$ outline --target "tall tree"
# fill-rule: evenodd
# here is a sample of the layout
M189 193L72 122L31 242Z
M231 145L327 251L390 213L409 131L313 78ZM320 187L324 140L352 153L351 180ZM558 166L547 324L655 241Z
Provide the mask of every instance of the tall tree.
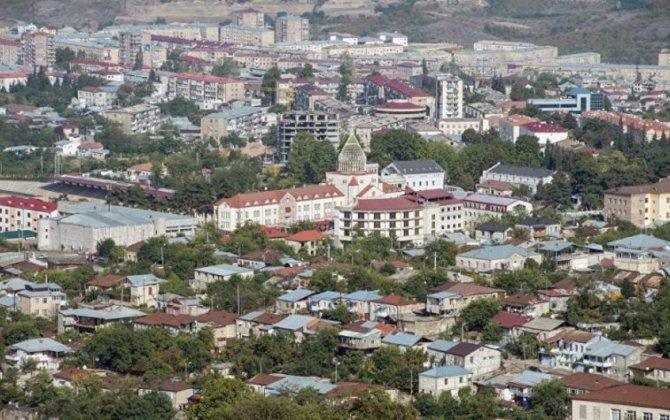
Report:
M336 167L337 155L335 150L330 142L324 141L319 141L309 134L305 133L298 133L293 140L291 145L291 149L288 156L287 166L290 174L301 182L311 184L316 184L320 182L324 179L326 171L332 170Z

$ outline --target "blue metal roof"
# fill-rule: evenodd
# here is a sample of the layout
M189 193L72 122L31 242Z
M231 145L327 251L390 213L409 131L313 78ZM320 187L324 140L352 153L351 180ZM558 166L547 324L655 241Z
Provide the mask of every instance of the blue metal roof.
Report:
M569 249L575 245L572 243L567 241L563 241L559 240L560 241L551 241L543 243L540 249L541 251L552 252L560 252Z
M137 286L150 285L163 283L166 281L159 278L152 274L146 274L144 275L135 275L127 276L128 283L132 286Z
M496 260L509 258L515 254L526 257L540 256L537 253L520 247L509 245L500 245L498 246L494 246L476 249L471 251L460 254L457 256L483 260Z
M320 394L325 394L337 388L337 385L333 384L327 379L315 377L306 377L287 375L282 379L267 386L266 389L272 394L280 394L282 391L297 392L305 388L313 388Z
M141 317L147 314L146 313L134 309L121 306L116 306L104 309L99 309L83 308L62 310L59 312L65 316L72 316L106 320L109 321Z
M444 366L436 367L420 373L420 376L435 378L456 377L460 376L464 376L472 374L472 372L460 366L452 365Z
M283 329L293 331L297 330L304 327L311 322L317 318L309 316L303 315L291 315L273 325L273 328Z
M264 313L264 311L253 311L251 312L246 314L240 317L239 319L245 321L251 321L258 317Z
M417 344L423 337L407 333L399 332L400 333L386 335L383 339L382 342L386 344L392 344L401 346L406 347L411 347Z
M428 345L428 349L431 350L439 352L445 352L445 353L458 344L458 343L446 340L436 340Z
M615 354L618 355L626 356L638 349L636 347L612 341L602 337L601 339L593 343L589 344L584 353L586 355L596 357L608 357Z
M15 307L15 298L16 297L7 295L5 296L0 297L0 308L10 308L10 309Z
M442 299L449 298L457 298L462 299L462 298L459 294L447 291L440 291L442 292L438 292L427 295L428 298Z
M648 250L650 248L661 248L670 246L670 242L660 239L650 235L640 234L610 242L606 245L610 247L614 247Z
M325 301L332 301L337 299L343 296L344 295L340 292L332 291L326 291L319 293L312 296L308 299L312 302Z
M277 300L292 302L297 302L305 299L310 296L314 294L314 292L308 289L297 289L290 292L284 294L278 297Z
M226 264L219 264L219 265L197 268L195 271L218 276L233 276L231 275L253 272L253 270L247 268Z
M379 290L375 290L373 291L356 291L348 294L344 296L345 299L355 301L365 301L365 302L369 301L376 300L382 297L379 293Z
M65 353L72 352L71 348L61 343L49 338L36 338L23 341L10 346L11 349L15 349L23 351L27 353L52 352Z
M517 384L524 385L533 386L542 382L552 380L554 376L546 373L531 371L527 370L516 376L510 381Z

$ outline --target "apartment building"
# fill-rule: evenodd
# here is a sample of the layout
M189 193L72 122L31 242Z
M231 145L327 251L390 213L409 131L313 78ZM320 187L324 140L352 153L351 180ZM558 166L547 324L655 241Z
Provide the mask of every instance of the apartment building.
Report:
M41 67L47 68L53 66L55 62L55 52L54 35L50 33L38 31L40 32L24 32L21 36L21 41L20 62L25 66L29 66L34 68Z
M217 109L220 105L234 101L244 99L245 93L244 81L238 79L214 76L195 73L176 73L168 76L168 98L173 99L177 97L181 97L194 102L202 109Z
M236 133L242 137L249 138L259 138L269 132L269 128L266 109L262 108L246 106L240 106L219 112L206 115L201 120L201 135L202 139L212 139L219 140L227 135L231 133Z
M641 228L659 222L663 222L670 221L670 179L666 178L652 184L619 187L610 189L605 191L604 202L604 211L607 218L615 218L628 221Z
M435 104L435 97L409 84L380 75L373 75L365 78L364 102L369 105L377 105L389 102L408 102L426 108L426 115L433 115ZM460 112L462 113L462 103Z
M114 90L110 89L106 89L103 87L91 86L87 86L78 90L77 97L79 101L79 106L82 108L92 107L105 108L111 108L116 100L117 96Z
M536 137L541 148L548 144L553 144L568 139L568 130L556 124L545 122L532 122L522 126L520 130L520 135L532 136Z
M214 205L214 213L218 227L225 231L232 231L247 222L255 223L268 226L289 226L300 221L320 221L334 219L336 212L336 208L344 204L344 194L333 185L315 185L297 188L238 194L232 197L219 200Z
M255 9L251 8L244 8L246 9L237 10L233 12L234 21L236 25L257 28L264 28L265 24L264 13Z
M156 133L160 126L160 111L157 106L144 104L139 104L133 106L114 110L106 112L102 115L106 118L118 122L121 126L124 133L129 134Z
M660 140L664 137L670 140L670 123L645 119L638 116L619 112L594 111L582 113L581 120L586 121L590 119L596 119L606 121L614 125L621 127L624 134L629 134L636 142L649 142L655 140Z
M14 196L4 196L0 198L0 231L33 230L37 230L37 220L45 218L52 218L58 216L58 208L57 203L44 201L36 198L26 198Z
M670 420L670 390L663 388L659 388L627 384L622 384L571 397L571 419L576 420L601 419L621 420L628 419L661 420Z
M18 311L24 314L49 318L56 316L60 308L66 304L66 296L61 290L59 285L52 283L32 283L25 286L25 289L15 294L15 306Z
M16 64L19 60L21 53L21 41L14 39L10 39L0 38L0 65L7 66L12 66Z
M403 197L395 198L373 199L360 199L354 205L340 207L335 218L335 239L341 243L351 242L357 235L369 236L375 234L393 238L394 242L401 245L415 244L420 245L424 240L424 207L418 203Z
M527 124L541 122L538 119L521 115L511 115L503 118L498 121L498 130L502 138L510 142L515 143L519 136L522 135L522 127Z
M242 26L238 24L227 24L229 25L222 26L219 31L220 40L221 42L247 46L266 47L275 43L275 34L272 30L261 27Z
M437 76L436 85L436 109L435 116L436 120L454 118L463 118L463 81L459 78L450 74L442 74Z
M296 112L286 113L281 115L277 125L277 138L276 142L277 154L281 161L286 161L291 148L292 141L298 133L303 132L313 135L319 141L329 141L336 149L339 145L340 139L340 119L338 114L324 112L294 111Z
M308 19L290 15L286 15L277 18L275 22L275 42L295 42L308 41L310 37L310 25Z
M505 165L499 162L492 167L484 171L481 176L479 182L490 181L505 182L517 187L524 185L528 187L533 193L537 193L537 189L540 184L547 184L551 183L556 172L551 170Z
M417 191L405 195L404 197L424 206L424 214L423 229L425 237L436 237L445 233L449 233L459 231L465 228L464 212L462 200L454 197L453 194L441 189L435 189L431 190Z
M460 136L467 130L471 129L477 132L485 131L483 128L483 120L478 118L449 118L447 119L442 119L437 121L437 127L445 136Z
M134 68L136 64L136 60L139 54L143 54L143 45L149 43L150 39L150 34L145 34L139 30L133 29L131 30L123 31L118 33L119 43L119 64L128 68Z
M466 229L472 229L484 219L491 217L500 217L504 214L521 210L529 214L532 212L533 208L532 204L526 201L520 199L507 197L495 196L477 193L469 193L462 198L463 204L463 217Z

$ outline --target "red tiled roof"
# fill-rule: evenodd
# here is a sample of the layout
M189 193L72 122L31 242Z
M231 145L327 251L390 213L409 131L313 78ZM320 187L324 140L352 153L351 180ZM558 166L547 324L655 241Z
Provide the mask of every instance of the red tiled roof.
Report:
M504 299L504 303L508 305L517 306L524 305L522 306L531 305L547 302L543 300L526 294L515 294L508 296Z
M328 236L318 231L314 230L305 230L307 231L302 231L285 238L286 241L298 242L303 243L308 242L319 241L324 240L328 238Z
M622 384L621 382L615 380L601 375L589 373L576 373L565 376L560 379L568 388L579 389L589 391L595 391Z
M192 323L195 319L193 316L184 314L178 314L174 315L165 313L153 313L142 317L138 318L133 321L134 323L138 324L154 326L163 326L167 327L180 328L185 325Z
M514 186L510 183L502 181L492 180L486 180L478 184L478 186L486 188L491 188L500 191L510 191L514 189Z
M538 290L537 293L543 296L550 297L548 298L557 297L555 298L564 297L568 297L572 295L559 291L561 290L553 289L544 289L542 290Z
M247 381L249 384L261 386L266 386L279 381L285 377L279 375L265 374L258 374Z
M195 319L200 322L213 324L218 327L232 325L237 321L238 315L234 313L230 312L220 311L210 311L204 314L196 316Z
M626 405L647 408L654 408L664 410L670 410L670 389L649 387L637 385L624 384L603 389L580 395L572 396L572 400L585 401L601 402L613 404Z
M485 294L499 294L504 293L504 289L492 288L472 283L456 283L449 287L447 291L458 294L462 296L469 296Z
M375 109L380 110L384 110L388 109L395 110L422 110L426 108L412 103L406 102L388 102L386 103L375 107Z
M526 323L532 320L533 318L529 316L524 316L503 311L501 311L492 317L490 321L496 323L502 327L502 328L509 329L516 327L520 327Z
M275 204L280 202L283 197L288 194L295 198L298 201L338 197L342 197L345 195L333 185L316 185L296 188L237 194L233 197L221 199L216 202L215 206L226 204L231 207L238 208Z
M651 357L637 364L630 366L629 368L634 370L638 370L648 372L657 369L659 370L670 371L670 359L666 358L655 357Z
M16 47L20 47L20 41L18 40L2 38L0 38L0 45Z
M284 255L280 252L269 249L265 249L267 250L262 250L251 252L241 256L240 259L263 262L267 264L271 263L277 260Z
M555 124L544 122L532 122L523 125L523 128L534 133L567 133L567 130L560 126Z
M422 208L422 206L402 197L395 198L375 199L364 199L358 200L357 204L354 210L363 211L386 211L384 212L403 210L417 210Z
M88 370L76 368L66 368L54 373L53 378L62 380L69 381L86 377L92 373Z
M367 77L367 81L381 87L385 87L395 91L406 97L431 97L433 96L417 88L406 83L391 79L385 76L379 75L374 75Z
M284 238L288 236L288 234L280 229L261 225L259 227L267 237L269 239L277 239Z
M127 277L123 276L114 274L109 274L102 276L89 281L86 285L102 288L109 288L125 283Z
M169 380L163 380L159 385L158 390L166 392L179 392L193 389L193 386L185 383Z
M399 306L410 305L414 305L419 303L419 302L402 297L402 296L391 294L375 300L372 302L378 303Z
M0 72L0 79L7 79L22 78L26 78L32 74L28 72L16 71L10 71L8 72Z
M58 206L56 202L49 202L34 198L25 198L14 196L4 196L0 198L0 206L31 210L50 213L57 210Z
M461 342L448 349L446 353L449 354L462 357L468 356L470 354L482 347L482 345L473 343Z
M263 313L254 319L252 322L265 325L272 325L281 321L289 315L285 314Z

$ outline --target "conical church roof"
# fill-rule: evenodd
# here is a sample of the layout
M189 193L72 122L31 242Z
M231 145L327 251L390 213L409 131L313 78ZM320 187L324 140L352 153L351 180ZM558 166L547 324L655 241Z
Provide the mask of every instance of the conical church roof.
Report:
M357 140L353 132L351 132L340 152L338 158L338 171L343 172L357 172L364 171L367 163L367 159L364 151Z

